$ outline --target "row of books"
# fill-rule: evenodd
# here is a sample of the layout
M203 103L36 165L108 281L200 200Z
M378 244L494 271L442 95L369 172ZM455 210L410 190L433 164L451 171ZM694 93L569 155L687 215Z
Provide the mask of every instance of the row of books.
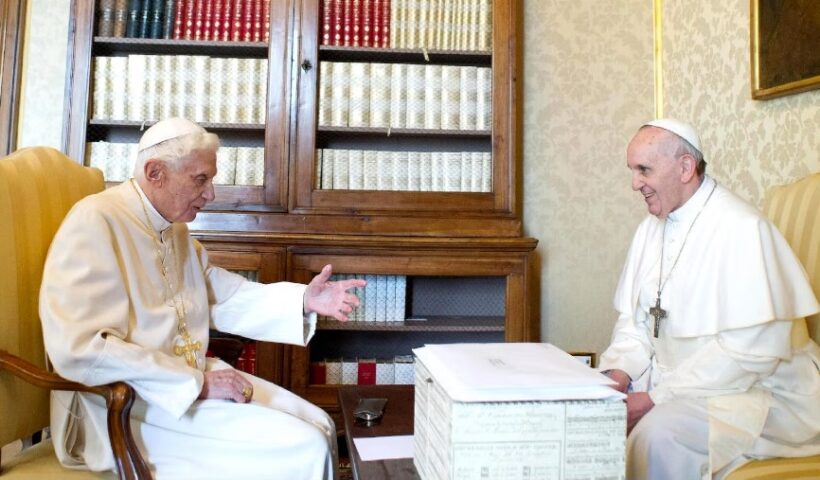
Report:
M323 0L320 13L321 23L321 44L332 46L401 48L410 49L419 48L440 50L491 51L492 17L492 0Z
M269 37L270 11L270 0L97 0L97 36L107 37L198 40L208 41L267 42Z
M327 359L310 363L310 383L316 385L340 385L344 384L351 385L363 385L386 384L406 385L414 383L414 359L412 355L398 355L391 359L359 358L345 358Z
M492 72L490 68L469 66L373 63L320 62L318 125L323 126L380 127L419 129L472 130L490 130L492 119Z
M442 192L492 192L492 157L490 152L419 152L319 149L316 155L315 189L350 190Z
M268 61L264 59L176 55L147 55L133 54L128 56L94 57L93 96L92 118L103 120L121 120L142 121L179 116L196 121L219 123L241 123L264 124L266 112L267 75Z
M364 288L356 288L352 291L359 299L360 305L351 312L348 316L349 321L388 322L405 321L407 281L407 277L402 275L350 274L336 274L331 277L333 281L352 279L365 279L368 285Z
M490 51L492 47L492 0L391 0L391 26L392 34L389 47L400 49L421 49L480 51Z
M227 185L262 185L264 181L264 148L252 147L221 147L217 153L217 174L214 180L214 184ZM98 168L103 171L106 181L123 181L132 177L135 162L137 155L137 143L116 143L100 141L86 143L86 165Z

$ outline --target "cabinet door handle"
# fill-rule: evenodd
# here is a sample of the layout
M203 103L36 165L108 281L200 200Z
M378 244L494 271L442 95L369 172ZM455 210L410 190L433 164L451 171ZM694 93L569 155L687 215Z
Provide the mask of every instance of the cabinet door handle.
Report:
M301 68L306 72L310 71L312 68L313 67L311 62L307 59L305 59L301 64Z

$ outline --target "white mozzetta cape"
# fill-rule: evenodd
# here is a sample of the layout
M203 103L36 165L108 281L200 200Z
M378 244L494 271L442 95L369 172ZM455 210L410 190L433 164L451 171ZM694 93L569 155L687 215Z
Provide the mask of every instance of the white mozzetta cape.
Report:
M209 264L206 251L189 236L187 225L167 222L142 194L154 232L150 231L136 190L126 182L80 201L70 211L56 235L46 261L40 297L40 310L46 349L56 371L62 376L91 386L124 380L135 388L138 398L134 411L159 408L166 417L180 419L191 407L202 389L203 372L186 364L184 358L172 354L178 323L172 296L184 302L189 334L207 350L209 327L254 339L304 345L313 334L316 314L303 318L303 285L283 282L269 285L258 284ZM105 409L88 395L56 391L52 398L52 432L57 453L63 463L99 470L113 468L107 440ZM152 235L161 237L161 254L169 268L172 294L160 272L161 264Z
M634 390L648 391L655 404L691 398L708 398L710 422L710 459L715 472L743 453L791 456L820 453L820 350L812 340L793 346L791 334L793 320L818 312L819 307L802 267L778 229L755 209L707 177L694 196L664 221L650 215L637 228L613 302L619 314L610 347L602 354L600 369L621 369L632 377ZM664 228L663 280L669 276L660 300L668 315L661 323L659 339L653 337L654 319L648 314L656 299ZM680 251L680 257L670 276L670 269ZM697 217L687 239L685 235ZM758 439L763 433L768 440Z

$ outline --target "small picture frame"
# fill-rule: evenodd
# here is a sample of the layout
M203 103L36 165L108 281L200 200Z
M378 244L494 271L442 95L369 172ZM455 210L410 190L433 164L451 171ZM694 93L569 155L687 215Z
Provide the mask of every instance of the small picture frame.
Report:
M572 356L591 368L597 368L597 357L596 353L592 352L569 352Z

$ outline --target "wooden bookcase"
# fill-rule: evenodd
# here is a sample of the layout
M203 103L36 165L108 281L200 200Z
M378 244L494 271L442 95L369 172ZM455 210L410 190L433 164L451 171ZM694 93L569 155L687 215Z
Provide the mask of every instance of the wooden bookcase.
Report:
M268 42L226 42L95 37L95 1L72 0L69 54L68 104L64 136L64 151L80 162L85 158L86 141L138 142L144 122L93 119L94 59L99 56L150 55L208 55L213 57L268 59L267 94L263 101L265 124L201 123L204 127L220 135L223 145L244 145L264 148L264 180L261 186L217 186L217 199L189 225L194 235L209 249L213 263L231 269L256 271L259 282L286 280L306 283L325 263L332 263L336 273L406 275L409 282L439 281L457 295L461 285L476 281L491 286L504 305L494 319L473 313L464 317L437 316L423 325L413 322L379 325L320 323L315 341L307 348L260 344L257 353L259 375L285 386L333 412L336 407L335 387L309 385L308 364L326 354L321 350L337 340L344 347L389 336L397 353L407 354L415 345L445 341L539 341L539 321L536 309L538 286L530 271L537 240L521 236L521 123L520 116L521 1L493 0L491 51L462 51L344 47L321 45L321 0L272 0ZM492 114L489 128L478 130L319 126L319 89L323 62L461 66L491 68ZM396 152L484 152L492 158L490 191L400 191L321 189L316 184L318 149L357 149Z

